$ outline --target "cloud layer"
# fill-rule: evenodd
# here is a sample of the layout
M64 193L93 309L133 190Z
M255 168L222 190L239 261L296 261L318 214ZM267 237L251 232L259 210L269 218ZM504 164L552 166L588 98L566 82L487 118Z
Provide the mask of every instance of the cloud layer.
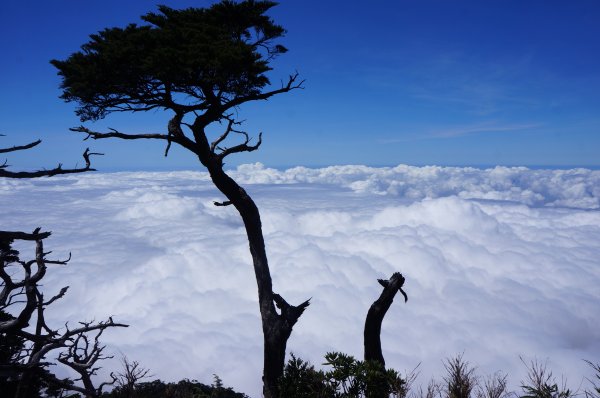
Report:
M383 324L382 339L387 364L403 372L421 363L421 383L443 371L442 358L464 352L465 358L479 365L481 373L508 372L515 387L524 376L525 370L518 357L548 359L556 375L563 372L576 387L588 371L581 358L600 359L600 246L600 172L583 169L563 170L535 170L499 167L491 169L398 166L393 168L337 166L320 169L295 168L281 171L255 164L238 167L230 173L246 186L261 210L275 290L294 304L312 296L312 303L295 328L287 349L319 365L325 352L336 350L362 356L362 328L367 309L381 290L375 279L388 277L397 270L405 274L409 303L396 300ZM69 294L49 310L48 319L54 323L112 316L131 325L128 329L111 331L104 336L110 348L140 362L163 380L189 378L209 382L214 372L238 390L260 397L262 346L256 287L243 228L234 208L213 207L212 200L223 200L204 173L190 172L92 174L25 181L0 180L1 229L33 230L37 226L54 232L46 245L59 258L73 252L72 263L49 271L45 288L51 291L70 284Z

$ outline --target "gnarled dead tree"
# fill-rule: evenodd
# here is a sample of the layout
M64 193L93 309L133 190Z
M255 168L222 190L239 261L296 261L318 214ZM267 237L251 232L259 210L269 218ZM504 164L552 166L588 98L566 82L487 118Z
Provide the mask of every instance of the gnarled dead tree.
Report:
M2 359L0 366L0 378L5 386L7 396L22 397L29 397L32 390L42 385L51 388L65 389L82 393L87 397L95 397L100 395L103 387L111 383L104 383L96 388L91 379L97 370L96 362L107 357L101 355L104 347L100 345L98 339L105 329L115 327L126 327L127 325L114 322L111 317L107 321L93 322L80 322L78 327L70 328L67 323L61 328L50 327L45 320L45 309L66 294L68 287L64 287L49 299L45 299L40 287L40 282L46 274L49 265L65 265L69 260L50 260L45 257L50 253L44 251L43 240L50 236L50 232L41 232L39 228L30 233L5 231L0 231L0 312L2 316L0 323L0 338L3 348L10 351L10 355ZM60 351L57 360L78 372L81 378L74 380L57 378L46 369L51 363L48 359L49 353L56 350ZM31 260L22 260L18 251L13 248L15 240L30 241L35 244L35 257ZM76 384L79 380L83 385Z
M381 364L385 369L385 362L382 351L380 338L382 322L395 297L396 293L400 292L403 296L406 302L408 299L407 295L402 288L405 280L401 273L395 272L389 280L378 279L378 282L383 286L383 290L379 297L371 306L367 314L364 329L364 357L365 361L375 361Z
M0 363L0 379L3 385L3 392L6 396L26 398L37 393L40 387L75 391L90 397L99 396L106 385L115 382L101 384L96 388L91 379L98 369L96 362L107 357L102 355L103 346L99 345L98 339L104 330L111 327L124 327L128 325L116 323L110 318L106 321L96 322L81 322L79 327L72 329L66 324L61 328L52 328L46 323L45 311L48 306L65 295L69 286L63 288L56 294L46 301L39 285L46 274L49 265L66 265L70 259L62 260L50 260L46 257L50 252L44 252L43 240L50 236L50 232L43 232L38 228L31 233L16 231L0 231L0 344L1 348ZM86 165L82 168L64 169L60 163L56 168L34 171L9 172L7 161L0 165L0 177L15 178L33 178L94 171L91 167L90 156L103 154L91 152L88 147L83 155ZM56 350L60 352L57 360L77 371L81 377L75 380L57 378L47 368L52 363L48 361L49 353ZM35 255L33 259L25 261L20 258L20 253L12 247L15 241L27 241L35 243ZM7 153L31 149L40 144L41 139L28 144L0 149L0 153ZM89 344L93 336L93 344Z

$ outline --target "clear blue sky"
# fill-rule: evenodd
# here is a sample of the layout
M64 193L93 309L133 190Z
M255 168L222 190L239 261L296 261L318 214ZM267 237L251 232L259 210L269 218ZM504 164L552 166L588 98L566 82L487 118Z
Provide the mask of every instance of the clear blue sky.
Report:
M270 13L288 32L282 43L291 50L276 61L271 77L274 84L296 70L306 79L306 88L240 109L240 115L251 133L265 132L262 150L230 159L232 164L260 161L270 166L353 164L382 165L410 164L467 165L570 165L598 167L600 163L600 4L597 0L483 1L412 0L364 1L303 0L283 2ZM8 156L14 170L30 167L53 167L57 161L73 167L87 145L107 155L94 163L100 170L135 169L195 169L200 165L184 151L174 151L168 159L162 158L163 143L108 141L82 142L80 137L67 129L80 124L73 111L75 106L60 101L59 78L48 60L65 58L87 40L89 35L103 28L139 22L139 16L164 3L172 7L209 6L212 1L86 0L2 0L0 7L0 134L0 146L7 146L42 138L43 146L26 154ZM137 116L112 116L88 127L98 129L110 126L126 132L164 132L166 116L160 112Z

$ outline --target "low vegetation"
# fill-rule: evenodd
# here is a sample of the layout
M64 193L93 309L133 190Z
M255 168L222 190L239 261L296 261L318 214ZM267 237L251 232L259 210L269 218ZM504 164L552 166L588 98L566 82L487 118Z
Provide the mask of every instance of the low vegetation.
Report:
M392 369L383 370L378 363L361 361L351 356L340 353L329 353L325 356L324 369L320 369L292 354L284 369L284 374L280 383L280 398L360 398L364 397L439 398L566 398L574 397L600 398L600 364L587 361L594 375L575 390L569 389L564 378L559 382L548 368L546 363L535 360L528 363L523 361L527 369L527 378L520 382L520 389L516 391L508 390L508 375L501 373L485 376L478 375L476 367L472 365L460 355L444 360L446 372L439 380L430 380L426 387L415 387L414 382L418 375L417 368L405 376ZM132 386L119 385L111 393L105 393L102 397L121 398L197 398L204 397L243 398L248 396L225 387L220 378L215 375L211 387L194 380L183 380L176 383L168 383L158 380L147 382L137 382Z

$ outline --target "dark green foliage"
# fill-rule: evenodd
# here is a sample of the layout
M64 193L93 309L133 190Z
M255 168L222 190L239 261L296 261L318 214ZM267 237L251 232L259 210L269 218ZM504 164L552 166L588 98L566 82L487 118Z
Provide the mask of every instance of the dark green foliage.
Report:
M339 353L328 353L325 357L326 361L324 365L331 366L331 370L327 371L317 370L310 364L292 355L285 368L280 387L280 396L293 398L310 397L337 398L348 397L405 397L407 392L406 381L393 369L385 370L379 363L359 361L351 356Z
M191 110L206 110L209 104L225 103L235 98L258 94L269 82L265 74L270 68L267 62L273 57L288 50L272 41L284 35L285 30L265 14L276 2L247 0L242 2L222 1L207 8L192 8L177 10L164 6L159 6L159 12L147 14L141 18L149 25L131 24L124 28L108 28L90 36L91 40L65 61L53 60L52 64L57 67L62 78L63 100L79 102L77 113L81 120L96 120L116 111L143 111L157 108ZM177 104L179 98L185 98L185 105Z
M292 355L285 367L283 376L280 385L280 397L287 397L305 398L314 397L334 397L335 391L332 386L327 383L327 380L324 372L320 370L316 370L314 366Z
M148 382L137 383L133 392L125 388L118 387L109 393L104 393L101 397L110 398L248 398L247 395L233 391L233 389L224 387L220 378L215 375L215 381L211 387L195 380L189 380L185 379L175 383L166 383L160 380L156 380Z

